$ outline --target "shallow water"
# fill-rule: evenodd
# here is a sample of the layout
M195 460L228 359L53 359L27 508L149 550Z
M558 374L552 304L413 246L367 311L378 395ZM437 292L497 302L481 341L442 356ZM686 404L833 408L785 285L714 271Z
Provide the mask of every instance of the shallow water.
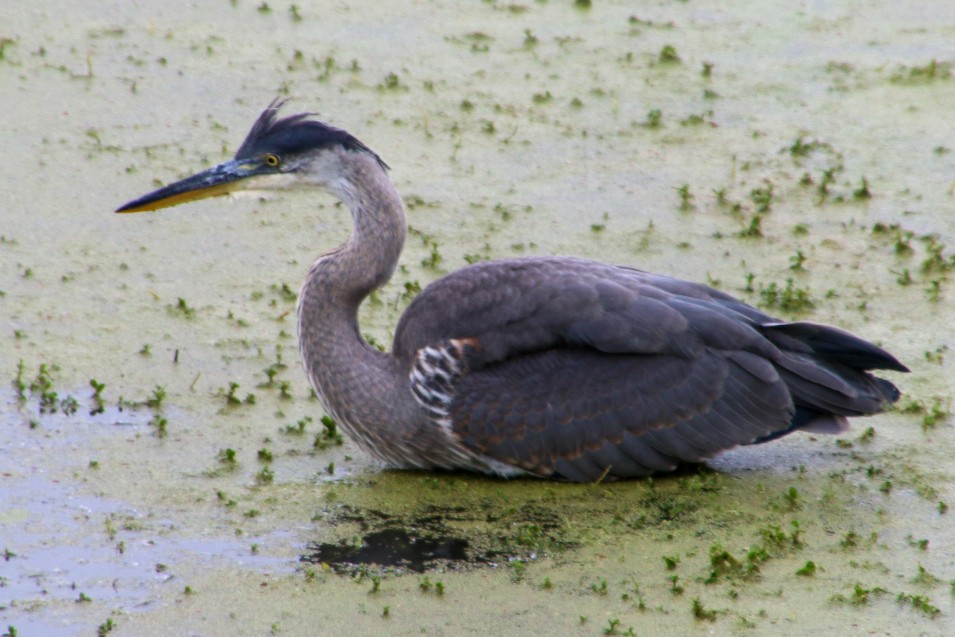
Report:
M1 174L0 363L9 380L0 398L0 627L14 626L21 635L92 634L112 621L111 634L300 634L386 631L390 634L642 634L949 634L952 620L955 541L947 505L955 503L949 318L953 313L952 119L955 7L943 2L747 2L596 3L587 11L566 2L500 3L304 3L267 5L242 2L206 4L51 3L6 12L0 31L0 140L12 159ZM156 214L118 217L110 211L131 198L232 155L257 113L277 94L296 97L289 109L312 110L357 135L389 161L414 227L396 278L363 311L363 332L381 344L389 341L409 283L424 283L475 258L558 253L594 257L711 283L755 303L767 304L772 284L807 291L815 306L783 315L839 324L884 345L913 368L909 376L890 375L906 394L904 410L857 422L845 439L800 436L723 455L704 472L612 485L567 485L380 470L348 442L325 435L295 352L294 293L311 259L347 236L349 216L325 197L206 201ZM359 545L387 529L412 531L431 518L472 551L498 555L491 566L456 568L446 562L424 575L360 569L344 573L299 561L316 545ZM42 394L56 391L56 414L41 413ZM103 384L104 413L97 414L91 378ZM660 62L663 46L672 45L681 62Z

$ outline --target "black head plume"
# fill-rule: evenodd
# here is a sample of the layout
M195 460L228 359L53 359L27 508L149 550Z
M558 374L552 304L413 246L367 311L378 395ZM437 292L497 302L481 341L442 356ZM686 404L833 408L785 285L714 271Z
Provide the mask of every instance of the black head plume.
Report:
M339 145L349 150L364 152L373 156L382 168L388 169L387 164L373 151L359 140L344 130L330 126L312 118L316 114L307 112L292 115L282 118L277 117L278 111L287 101L276 98L260 115L235 155L235 159L247 159L269 152L281 155L292 155L309 150Z

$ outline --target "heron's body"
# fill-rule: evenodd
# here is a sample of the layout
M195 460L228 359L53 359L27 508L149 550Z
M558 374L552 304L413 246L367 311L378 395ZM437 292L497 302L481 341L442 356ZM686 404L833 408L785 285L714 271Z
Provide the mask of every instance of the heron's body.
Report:
M732 447L773 439L796 430L842 431L848 417L876 413L898 398L896 387L866 370L906 368L887 352L840 329L808 323L784 323L707 286L584 259L544 257L478 263L431 283L410 305L398 323L392 353L382 353L362 340L356 319L360 302L392 276L404 243L406 229L403 205L379 157L350 135L299 115L277 121L272 107L260 117L235 160L131 202L120 211L144 210L176 203L190 195L220 194L235 182L261 188L306 185L322 188L341 199L352 212L355 229L348 242L314 262L299 296L299 341L305 369L325 408L362 448L393 466L473 470L509 476L525 474L581 481L643 476L701 460Z

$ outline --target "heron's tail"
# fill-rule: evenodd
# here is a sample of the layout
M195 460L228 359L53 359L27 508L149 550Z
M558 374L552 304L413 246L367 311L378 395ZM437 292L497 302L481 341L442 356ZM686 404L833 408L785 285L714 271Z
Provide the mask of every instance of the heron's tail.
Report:
M842 433L848 428L847 417L869 415L883 412L888 405L896 402L901 395L895 384L871 374L869 370L880 369L908 372L908 368L889 353L875 345L838 328L805 322L771 324L762 326L763 332L779 349L782 355L776 362L778 371L786 383L794 400L795 411L789 428L756 441L761 442L780 437L798 429L820 433Z

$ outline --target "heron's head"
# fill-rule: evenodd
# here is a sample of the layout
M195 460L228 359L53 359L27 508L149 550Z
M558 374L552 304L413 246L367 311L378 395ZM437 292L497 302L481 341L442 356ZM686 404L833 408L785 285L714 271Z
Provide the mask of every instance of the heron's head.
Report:
M124 213L154 210L204 198L251 190L287 190L314 185L335 192L341 188L339 182L345 175L345 159L352 153L363 155L382 168L388 168L378 156L360 141L345 131L312 119L312 113L301 113L279 119L276 114L285 101L274 100L256 121L233 159L147 194L120 207L116 212Z

